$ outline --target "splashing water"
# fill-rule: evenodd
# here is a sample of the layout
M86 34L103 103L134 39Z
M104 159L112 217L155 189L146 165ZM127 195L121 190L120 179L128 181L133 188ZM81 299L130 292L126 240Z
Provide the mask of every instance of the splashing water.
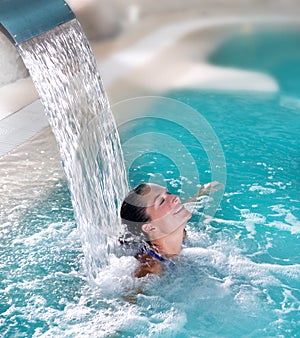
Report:
M226 190L221 204L214 217L202 218L202 212L211 199L204 197L187 206L196 213L187 226L187 245L166 274L142 280L134 279L131 274L138 264L132 256L112 257L109 263L97 275L97 286L86 284L86 274L81 272L82 249L78 235L82 237L82 229L75 226L67 187L64 180L44 201L39 201L16 220L9 219L1 226L0 313L0 337L220 337L299 337L300 279L300 248L299 151L300 147L299 98L277 92L272 95L259 95L255 93L220 92L180 89L167 93L171 97L183 101L200 111L214 128L226 155L227 175ZM165 171L165 183L176 191L188 189L187 177L179 176L184 173L176 168L162 151L149 153L138 157L141 141L136 148L136 137L141 134L147 138L152 131L161 141L161 135L178 135L178 129L160 119L145 126L146 118L140 118L119 128L125 159L133 159L133 151L137 151L137 160L129 162L129 180L132 185L159 177ZM211 176L211 168L205 159L203 151L191 137L183 137L184 145L200 159L199 172L205 183ZM295 53L288 53L288 62L279 64L278 69L288 85L300 79L296 70L290 67L290 57ZM90 133L82 132L78 138L78 145L74 146L78 158L79 139L83 149L88 138L97 127L97 123L87 122ZM189 170L192 166L191 157L182 157L182 161L175 161L179 156L170 158ZM229 49L240 62L243 54L249 61L248 54L239 53L231 45ZM92 156L97 165L103 165L100 156ZM283 55L267 48L263 49L271 55ZM95 144L87 153L99 154ZM253 46L254 36L249 33L249 46ZM293 50L298 44L290 39ZM176 155L175 146L168 154ZM270 39L262 42L265 47ZM261 54L257 53L261 65ZM279 50L288 52L287 47Z
M88 41L76 19L19 45L19 51L29 71L40 96L59 148L65 173L67 177L72 197L72 202L85 256L87 269L90 277L95 277L99 268L108 262L108 253L114 249L114 240L120 229L120 222L118 216L119 203L124 197L127 187L126 178L119 138L106 94Z

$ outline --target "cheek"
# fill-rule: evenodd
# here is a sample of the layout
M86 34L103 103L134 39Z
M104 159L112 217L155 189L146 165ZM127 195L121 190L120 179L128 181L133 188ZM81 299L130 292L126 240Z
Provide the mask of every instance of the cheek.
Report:
M157 210L152 211L150 215L151 219L153 220L157 220L165 218L169 216L171 208L167 205L163 205Z
M166 204L162 206L161 209L161 214L167 216L169 215L172 209L170 205Z

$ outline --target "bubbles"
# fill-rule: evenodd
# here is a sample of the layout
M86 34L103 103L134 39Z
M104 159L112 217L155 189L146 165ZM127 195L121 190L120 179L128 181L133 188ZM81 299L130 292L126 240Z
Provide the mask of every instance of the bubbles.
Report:
M138 264L137 260L132 256L125 256L118 258L111 254L110 261L110 265L102 269L98 274L94 281L97 289L107 297L117 296L122 295L126 295L126 292L131 292L135 288L139 286L138 281L133 278L134 270L137 268Z
M215 203L209 196L186 205L199 216L206 215L199 224L198 219L188 227L188 246L178 258L174 268L169 268L166 274L137 280L132 275L137 263L132 257L117 257L110 255L111 264L96 271L93 286L80 282L77 273L64 270L51 262L63 263L60 259L66 252L57 251L56 243L42 250L43 240L58 236L57 225L36 234L29 234L22 244L23 236L14 242L15 246L28 248L38 246L40 255L27 255L19 251L24 269L12 269L21 280L27 268L34 282L27 284L22 282L6 288L7 293L16 287L19 299L25 293L23 304L30 300L25 325L42 317L43 323L34 330L34 336L55 337L75 336L79 337L136 336L170 337L208 336L293 336L299 331L298 315L299 309L299 282L300 274L298 236L299 202L297 184L294 178L297 167L299 117L288 115L273 104L266 109L265 103L259 102L255 93L255 101L222 94L206 93L202 95L196 92L194 97L188 96L188 100L200 102L199 111L216 120L214 125L226 146L227 161L230 169L228 190L222 209L217 209L222 196L218 196ZM225 183L225 161L218 139L207 122L199 112L175 100L159 97L130 99L113 106L124 148L129 181L133 186L141 181L159 183L178 193L185 200L194 195L204 182L215 180ZM88 155L97 160L92 164L102 168L106 165L99 155L100 143L109 139L96 136L97 143ZM83 144L87 144L101 123L91 119L87 134L82 136ZM15 300L10 313L18 319L24 319L24 313ZM30 268L35 261L42 269L45 276L37 279ZM44 293L41 297L31 294L38 293L42 285ZM211 105L203 106L204 99L214 101ZM287 129L283 129L285 121L292 121ZM63 239L57 242L63 248ZM90 236L94 239L98 229ZM79 248L75 254L81 255Z
M184 203L185 208L190 212L197 215L204 216L203 209L207 209L207 205L210 203L214 202L214 199L208 196L202 196L198 198L197 197L197 201Z
M264 187L257 185L259 184L255 184L249 188L249 191L258 191L259 194L263 195L270 194L274 194L276 191L276 189L272 188Z
M91 48L88 41L77 20L73 20L22 43L17 47L29 71L39 94L58 146L71 193L73 208L85 256L86 267L92 280L99 267L108 263L108 253L114 250L115 238L111 239L119 230L120 224L118 213L119 204L124 197L127 185L119 139L115 124Z

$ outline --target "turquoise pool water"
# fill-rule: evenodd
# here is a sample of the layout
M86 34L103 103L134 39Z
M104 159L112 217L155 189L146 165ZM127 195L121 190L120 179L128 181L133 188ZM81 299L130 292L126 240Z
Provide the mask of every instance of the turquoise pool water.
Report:
M225 155L227 178L224 195L216 214L209 218L194 214L188 228L188 242L181 255L176 261L176 267L160 278L155 277L143 283L130 277L136 263L132 257L111 257L111 264L100 272L94 285L88 285L82 262L83 257L66 182L61 182L49 197L17 217L8 220L1 226L1 248L0 335L7 337L260 337L298 337L300 333L300 241L300 125L299 120L300 94L294 86L292 91L281 90L277 93L231 92L201 91L195 89L167 92L165 96L184 102L198 111L210 124L219 140ZM185 179L168 156L158 151L138 156L128 169L130 185L134 185L143 180L163 180L173 192L181 192ZM145 133L145 124L150 131L166 135L178 135L178 129L164 121L141 118L120 131L122 141L129 139L135 134ZM182 141L197 163L202 183L211 180L212 169L205 151L195 144L196 140L186 135ZM297 84L297 75L288 63L284 73L287 80ZM222 63L222 52L228 51L226 43L214 57L216 62ZM287 59L282 56L276 67L283 69ZM134 149L126 148L125 160ZM239 48L238 38L233 46ZM141 287L144 293L134 292ZM189 158L184 165L191 165Z
M201 224L195 215L189 226L189 242L184 254L179 258L176 270L161 278L146 282L144 293L136 297L136 304L128 303L121 297L128 292L127 285L134 287L137 282L131 279L129 272L135 264L130 257L116 258L98 279L99 285L94 287L87 286L81 262L83 258L67 189L64 181L49 198L30 210L5 228L6 232L2 239L1 298L1 334L8 337L23 336L88 336L96 333L100 336L174 336L178 337L201 336L216 336L225 337L249 335L253 337L270 336L297 337L299 333L299 311L300 293L299 288L300 266L299 242L300 230L299 175L299 114L296 109L281 106L279 95L268 97L249 94L179 91L168 94L196 107L200 106L219 137L225 153L227 168L227 180L226 189L220 208L214 218ZM130 178L133 185L140 180L142 173L132 171ZM209 170L203 178L209 180ZM148 179L148 173L144 172L144 179Z

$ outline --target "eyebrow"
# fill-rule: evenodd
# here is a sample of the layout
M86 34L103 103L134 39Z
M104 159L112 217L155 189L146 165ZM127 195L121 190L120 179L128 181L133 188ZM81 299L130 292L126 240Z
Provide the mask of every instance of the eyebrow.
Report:
M165 192L166 194L167 189L164 190L164 191L160 193L155 197L153 201L153 205L154 205L157 199L161 197Z

